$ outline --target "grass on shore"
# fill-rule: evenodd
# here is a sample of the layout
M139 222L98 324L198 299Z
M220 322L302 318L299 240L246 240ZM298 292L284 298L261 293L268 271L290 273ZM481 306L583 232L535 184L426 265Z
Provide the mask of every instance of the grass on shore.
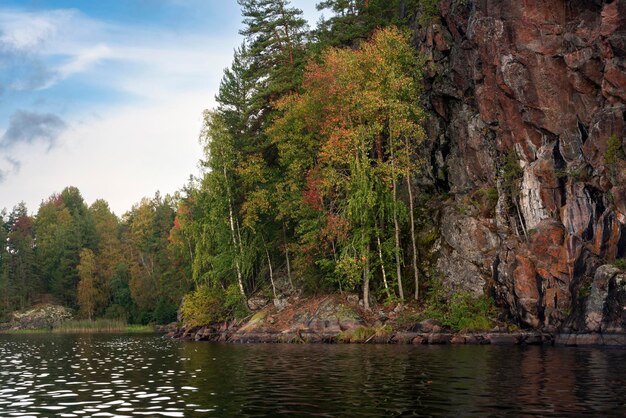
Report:
M365 343L369 342L372 338L377 337L385 337L389 336L392 332L392 328L388 325L380 326L368 327L362 326L349 331L345 331L338 334L337 339L339 342L350 343Z
M64 322L51 329L30 329L10 330L2 331L2 333L17 334L48 333L48 332L57 333L147 333L154 332L154 326L150 325L144 325L128 324L124 321L118 320L100 319L94 320L72 320Z

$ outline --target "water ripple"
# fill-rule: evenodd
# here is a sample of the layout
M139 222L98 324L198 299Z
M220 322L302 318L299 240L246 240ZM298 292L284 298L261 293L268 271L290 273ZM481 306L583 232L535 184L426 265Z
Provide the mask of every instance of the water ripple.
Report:
M543 416L550 417L623 415L626 407L626 350L520 347L313 346L288 345L222 345L176 342L153 336L95 335L4 335L0 336L0 416L116 416L161 416L172 417L195 416L356 416Z

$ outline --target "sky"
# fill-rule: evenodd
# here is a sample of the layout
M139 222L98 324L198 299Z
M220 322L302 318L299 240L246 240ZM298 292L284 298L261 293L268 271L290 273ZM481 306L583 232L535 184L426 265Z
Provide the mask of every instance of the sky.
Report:
M236 0L114 0L98 1L76 0L1 0L0 5L0 210L24 201L32 214L36 212L42 201L69 186L77 186L88 204L99 198L105 199L116 214L122 215L143 197L152 197L158 190L163 195L174 192L186 184L190 176L199 174L198 162L203 156L198 139L204 109L212 108L223 70L229 66L235 49L244 39L238 34L242 18ZM320 16L314 7L317 0L292 0L292 5L301 9L312 27Z

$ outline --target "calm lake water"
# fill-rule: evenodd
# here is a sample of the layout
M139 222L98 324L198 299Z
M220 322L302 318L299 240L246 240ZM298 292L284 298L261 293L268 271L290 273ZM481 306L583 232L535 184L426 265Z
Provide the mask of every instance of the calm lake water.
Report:
M225 345L170 341L154 335L0 335L0 416L273 416L278 415L315 416L626 416L626 350L536 347L458 346L295 345Z

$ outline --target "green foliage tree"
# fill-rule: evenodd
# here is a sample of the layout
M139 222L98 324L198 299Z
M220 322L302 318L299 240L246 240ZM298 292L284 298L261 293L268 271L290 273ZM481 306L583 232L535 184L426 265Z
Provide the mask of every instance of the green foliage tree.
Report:
M246 257L248 245L247 238L241 231L241 223L233 186L236 177L235 152L233 137L228 130L224 120L219 113L206 112L204 129L201 138L207 158L205 164L209 170L205 174L201 188L203 201L209 209L204 219L198 219L204 224L198 241L200 245L196 256L209 262L209 264L197 262L194 276L197 282L202 281L216 285L227 285L232 282L236 283L242 298L246 298L244 281L249 271L250 259Z
M192 292L186 295L181 307L181 312L183 323L187 326L192 327L199 326L219 321L224 319L222 307L222 298L219 288L211 287L204 285L200 285Z
M172 302L165 298L160 298L157 303L156 307L154 311L154 322L157 324L168 324L176 321L177 317L177 305L174 305Z
M146 311L154 309L157 298L157 287L158 283L156 275L158 266L156 258L157 242L157 234L155 226L155 209L151 201L144 198L140 203L133 208L127 221L129 229L128 238L131 249L130 256L130 270L131 274L130 287L132 298L140 309Z
M138 320L138 309L132 297L130 289L130 272L128 266L123 263L117 265L113 275L109 283L109 289L110 301L104 312L105 317L113 319L120 319L131 322Z
M150 321L160 299L164 299L173 304L178 304L183 295L188 289L180 279L176 266L180 263L172 261L172 253L170 245L170 238L176 215L174 199L167 195L164 199L157 193L153 199L144 199L125 215L122 237L122 248L126 248L126 260L130 273L129 287L132 298L139 310L137 318L142 318L140 322Z
M108 281L113 274L116 267L122 259L120 237L120 227L119 220L116 215L112 213L107 202L101 199L97 199L89 208L90 217L94 225L97 243L96 250L102 275Z
M216 100L219 104L217 109L231 135L235 138L239 140L241 147L245 146L246 135L250 134L255 116L252 103L252 98L255 93L255 85L254 80L250 75L250 66L251 59L245 43L235 50L231 67L224 70L224 74L220 83L218 94L216 96Z
M0 238L5 244L0 254L0 312L6 313L14 309L23 308L38 300L49 300L80 308L82 314L89 319L104 315L111 318L142 322L171 320L175 315L176 307L189 289L191 256L183 250L175 231L176 202L169 196L163 198L158 194L152 199L145 199L128 213L122 223L111 211L107 202L99 199L88 208L77 188L67 187L62 193L53 195L42 203L35 217L30 217L24 204L19 205L9 214L3 211L0 226ZM191 243L184 241L186 251Z
M79 262L80 251L84 248L88 248L94 251L97 245L97 235L94 223L90 213L79 191L74 187L67 187L61 194L53 195L46 201L41 204L36 217L35 226L37 238L37 256L43 279L46 286L53 295L62 302L72 306L76 305L76 290L79 279L76 267Z
M84 200L78 188L71 186L64 188L60 195L64 207L68 209L73 218L73 222L76 223L80 236L81 247L88 248L95 252L98 239L94 221Z

